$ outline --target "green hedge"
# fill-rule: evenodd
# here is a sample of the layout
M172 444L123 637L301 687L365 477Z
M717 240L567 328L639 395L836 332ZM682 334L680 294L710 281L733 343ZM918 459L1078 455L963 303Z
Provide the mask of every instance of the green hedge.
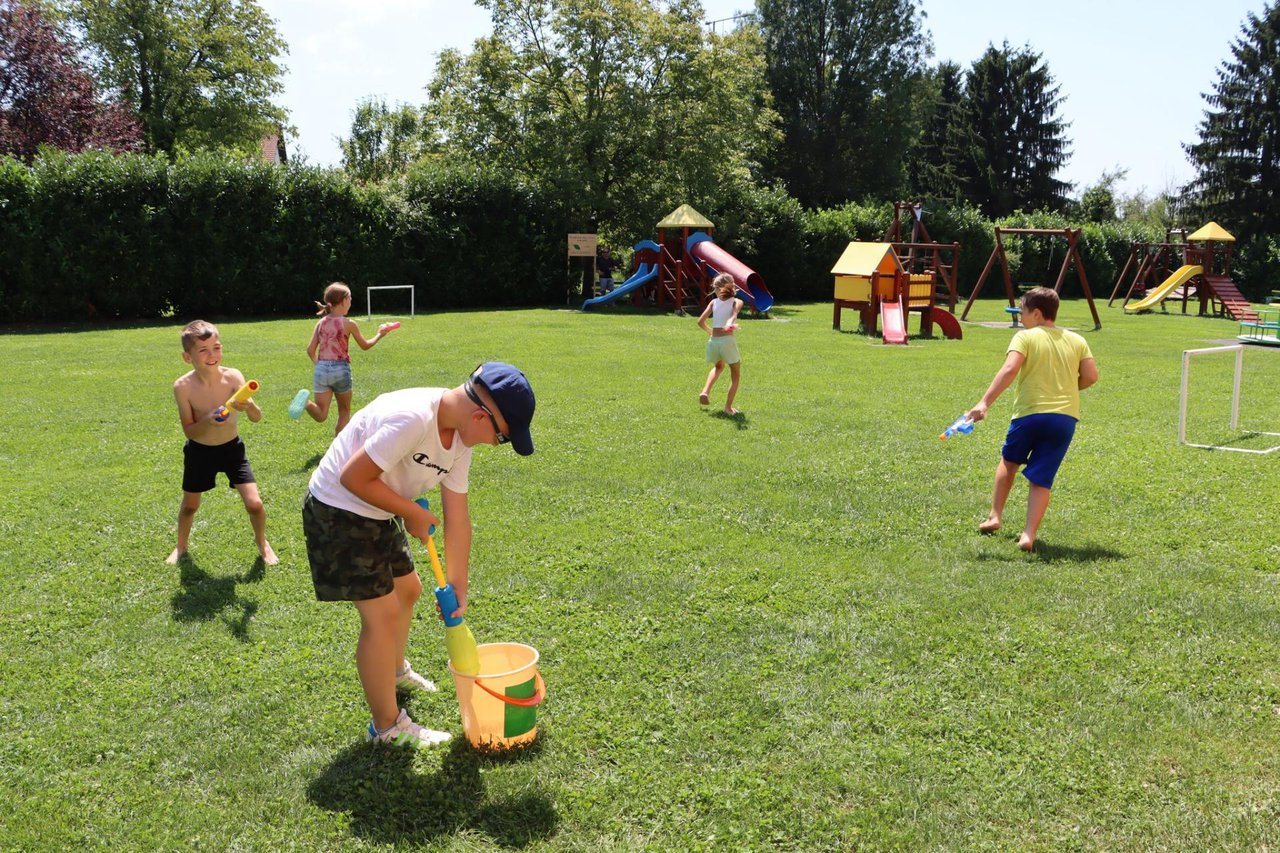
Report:
M556 198L504 174L423 162L398 181L368 186L355 183L339 171L294 165L283 169L210 152L171 162L160 156L51 153L30 166L0 158L0 310L9 322L308 313L327 282L340 279L355 286L412 284L423 308L561 304L566 286L565 233L578 230ZM780 303L829 299L832 291L830 268L850 240L879 241L890 223L891 204L853 203L826 210L805 210L781 188L741 186L705 212L717 225L716 240L759 272ZM961 243L960 296L967 299L994 245L993 226L1059 228L1077 225L1058 213L1017 214L993 224L973 208L930 207L924 220L934 240ZM1082 254L1094 297L1106 300L1135 240L1160 240L1159 232L1121 223L1084 224ZM1280 249L1275 239L1261 239L1237 246L1235 276L1245 294L1258 300L1280 286ZM1064 240L1031 237L1009 239L1007 250L1016 282L1052 284L1065 250ZM984 298L1004 297L998 271L984 285ZM1073 274L1062 288L1068 298L1080 295Z
M91 154L70 156L55 153L41 158L30 168L10 159L0 160L0 308L9 322L307 313L329 280L343 280L355 286L414 283L420 307L545 304L563 299L563 240L568 228L555 202L520 182L482 171L423 166L398 183L367 187L355 184L339 171L293 166L284 169L209 152L171 163L159 156Z

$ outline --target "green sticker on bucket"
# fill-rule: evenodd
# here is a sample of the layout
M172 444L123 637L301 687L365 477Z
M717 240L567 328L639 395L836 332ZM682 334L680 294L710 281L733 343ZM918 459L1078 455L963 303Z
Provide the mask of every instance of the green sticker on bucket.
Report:
M510 738L520 736L534 729L536 725L536 706L524 707L505 703L504 720L504 738ZM536 693L536 678L531 678L526 682L506 687L504 692L507 697L524 699L533 697Z

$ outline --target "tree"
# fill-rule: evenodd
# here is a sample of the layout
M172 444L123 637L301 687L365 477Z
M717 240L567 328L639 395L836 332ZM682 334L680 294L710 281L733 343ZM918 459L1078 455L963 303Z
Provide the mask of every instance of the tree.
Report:
M768 95L763 86L758 33L746 26L723 37L702 32L697 0L480 0L492 13L494 35L476 41L472 53L442 52L430 85L426 112L435 148L452 161L492 164L550 189L567 204L579 227L652 228L653 218L685 201L710 211L734 183L751 180L774 134Z
M1097 183L1090 186L1083 192L1080 203L1080 214L1085 221L1097 223L1115 223L1118 217L1117 200L1114 186L1127 175L1127 170L1118 168L1114 171L1104 171Z
M1209 106L1199 126L1200 141L1183 147L1198 174L1187 188L1204 217L1231 223L1237 237L1248 242L1256 236L1280 233L1280 4L1265 5L1260 17L1250 13L1231 49L1231 58L1221 63L1213 93L1203 95Z
M402 173L427 150L423 135L423 121L420 111L411 105L400 105L392 111L382 99L368 98L359 103L354 111L350 138L340 141L343 168L350 175L364 181L378 181Z
M288 49L275 30L275 22L252 0L63 0L64 11L81 28L84 40L98 64L102 78L123 92L140 116L147 151L171 152L216 147L255 149L261 136L279 126L287 117L284 111L270 102L282 89L280 78L284 70L274 59Z
M958 64L944 61L927 77L928 87L924 94L923 124L920 138L908 160L909 183L914 196L948 202L960 202L968 196L968 181L966 177L977 146L977 140L969 124L964 102L964 72Z
M974 62L967 76L965 101L968 121L978 139L978 147L967 168L971 197L989 217L1001 217L1018 210L1063 209L1070 185L1054 177L1069 157L1069 143L1066 137L1066 124L1057 115L1063 99L1040 55L1027 48L1013 51L1006 42L1000 49L990 45L982 57Z
M905 183L905 160L918 123L913 108L923 82L925 62L932 50L916 0L758 0L758 14L764 39L768 80L781 121L784 141L770 162L771 173L784 179L794 196L807 206L829 206L860 197L889 197L901 191Z
M124 103L99 99L92 76L76 62L74 49L36 7L0 0L0 154L12 154L30 164L40 146L46 145L75 153L96 147L116 151L136 149L140 143L140 130L136 118Z

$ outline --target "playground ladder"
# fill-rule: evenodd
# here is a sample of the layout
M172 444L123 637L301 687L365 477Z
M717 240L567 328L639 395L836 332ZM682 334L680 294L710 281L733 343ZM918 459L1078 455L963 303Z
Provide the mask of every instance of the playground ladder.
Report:
M1238 321L1257 322L1259 317L1250 306L1248 302L1236 287L1230 278L1219 276L1211 276L1205 275L1204 279L1211 292L1221 303L1226 313L1233 319Z

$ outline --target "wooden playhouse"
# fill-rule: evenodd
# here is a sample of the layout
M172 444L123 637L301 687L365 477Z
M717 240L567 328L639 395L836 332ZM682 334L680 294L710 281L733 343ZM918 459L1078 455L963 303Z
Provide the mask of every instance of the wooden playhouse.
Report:
M906 317L913 312L920 314L921 336L932 337L934 322L938 324L947 338L961 339L962 333L959 323L953 315L935 304L937 276L934 272L915 274L908 273L890 243L850 242L831 270L834 280L833 329L841 329L841 311L846 308L858 310L864 331L874 335L880 324L885 344L907 344Z

